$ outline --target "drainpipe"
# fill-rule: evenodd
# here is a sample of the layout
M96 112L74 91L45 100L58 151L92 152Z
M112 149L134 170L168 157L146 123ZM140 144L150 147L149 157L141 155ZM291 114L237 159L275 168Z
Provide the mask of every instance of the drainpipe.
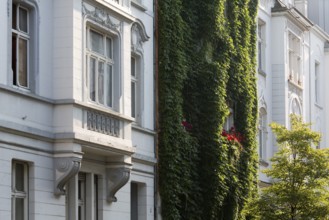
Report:
M158 72L158 63L159 65L158 56L158 33L159 35L158 28L158 0L154 0L154 34L155 36L154 41L154 45L153 49L154 53L154 71L155 75L154 84L154 93L155 97L154 101L155 121L155 131L156 129L155 142L154 147L155 157L157 161L156 165L154 167L155 178L154 179L154 219L156 220L158 216L158 193L159 195L158 188L158 178L159 180L158 171L158 164L159 156L158 158L159 129L159 108L158 89L159 85Z
M311 58L312 56L311 55L312 51L311 53L312 44L311 35L311 29L309 32L309 42L310 40L309 45L309 95L308 93L309 97L309 123L311 123L312 111L312 91L311 84L312 86L311 74L312 76L311 71L312 71ZM312 126L313 125L310 125L310 129Z

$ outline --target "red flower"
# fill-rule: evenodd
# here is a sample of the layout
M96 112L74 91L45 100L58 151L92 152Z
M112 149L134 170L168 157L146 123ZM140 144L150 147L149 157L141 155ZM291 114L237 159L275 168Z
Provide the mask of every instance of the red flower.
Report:
M242 142L244 138L243 137L240 133L236 132L236 131L235 127L231 127L229 131L223 130L221 134L224 137L226 137L227 141L231 142L235 142L239 144L242 148L241 143Z
M191 131L193 127L192 124L188 123L184 118L183 121L181 123L183 127L184 127L186 131Z

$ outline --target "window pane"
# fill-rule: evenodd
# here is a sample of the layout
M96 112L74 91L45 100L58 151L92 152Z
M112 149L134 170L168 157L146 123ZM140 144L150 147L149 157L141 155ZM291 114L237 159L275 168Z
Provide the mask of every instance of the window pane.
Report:
M13 80L13 84L16 85L17 85L17 62L16 64L17 60L17 38L14 34L12 37L12 64Z
M103 54L104 54L104 47L103 36L100 34L91 30L90 32L91 44L91 50L98 53Z
M14 4L13 3L12 10L12 27L13 29L17 29L17 6Z
M106 100L106 104L111 107L112 107L113 88L113 82L112 67L111 65L107 65L107 69L106 84L106 91L107 89L106 93L107 95Z
M19 8L19 29L24 32L27 33L28 33L28 11L20 7Z
M98 218L98 177L96 174L94 177L94 220L97 220Z
M135 82L131 82L131 116L135 118L136 116L136 84Z
M24 214L25 212L24 207L24 203L25 199L23 198L15 198L15 218L16 216L15 220L24 220Z
M112 39L108 38L106 38L106 42L107 56L108 57L112 59Z
M90 79L89 82L90 80L90 86L89 90L90 94L90 99L93 101L95 101L96 94L95 96L96 90L95 80L96 78L96 60L94 58L90 58L90 71L89 75Z
M131 57L131 75L135 77L136 77L136 62L135 58Z
M104 64L103 62L99 62L98 67L98 99L99 103L104 104L104 82L105 84L104 79Z
M138 220L138 184L136 183L131 183L131 196L130 194L131 198L130 198L131 200L131 220Z
M24 165L22 164L16 163L15 166L15 189L18 191L24 192Z
M27 77L28 79L27 72L27 41L23 39L19 39L19 76L18 74L19 85L22 86L27 87Z

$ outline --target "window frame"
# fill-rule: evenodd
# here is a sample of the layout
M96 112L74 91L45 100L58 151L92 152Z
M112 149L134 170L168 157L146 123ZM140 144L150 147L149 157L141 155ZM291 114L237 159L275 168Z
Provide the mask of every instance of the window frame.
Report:
M314 75L314 94L315 92L314 96L315 104L316 104L320 105L321 101L320 84L321 77L320 70L320 64L319 62L315 62Z
M20 3L13 2L12 5L12 19L11 30L12 42L11 47L12 55L11 57L12 61L12 65L13 85L26 89L30 89L30 80L31 76L30 75L31 70L30 69L30 64L31 60L30 53L31 33L31 23L30 25L31 19L31 9ZM21 85L20 78L20 48L19 43L20 45L20 40L22 40L26 41L26 71L25 75L26 85ZM26 10L27 14L27 32L20 30L20 22L19 24L20 18L20 9ZM13 46L14 42L13 43L13 38L16 38L15 53L13 52L14 50ZM14 22L13 19L15 14L16 16L16 26L15 28L13 24ZM15 65L15 72L13 66L13 65ZM15 63L13 60L15 57Z
M111 31L100 28L93 24L94 23L87 22L86 27L86 42L85 47L86 51L85 55L86 59L86 78L87 94L87 98L90 102L106 107L110 108L115 109L118 104L116 104L116 95L118 92L115 81L121 78L115 76L120 71L117 71L119 63L117 60L115 53L114 53L118 46L117 36L113 33ZM102 38L104 49L103 54L93 50L92 45L91 36L91 32L94 32L102 36ZM102 88L103 96L103 100L100 100L99 87L100 87L99 80L99 64L103 62L103 90ZM91 66L91 61L93 58L95 61L95 71L94 76L92 81ZM110 39L111 45L111 51L109 56L107 56L107 40ZM92 82L94 82L94 98L91 96ZM110 89L107 85L107 82L110 82Z
M130 73L131 79L131 116L135 119L134 123L138 125L142 125L142 120L143 114L142 110L143 102L143 84L142 86L143 80L143 73L142 66L143 58L141 54L140 53L132 52L131 55L131 75ZM134 72L135 75L132 75L133 70L132 69L132 61L133 59L135 63L134 66L135 67ZM133 85L134 83L135 87L134 98L133 95L133 88L132 83ZM133 108L135 113L133 116ZM133 105L133 101L135 102L134 107Z
M262 107L259 111L259 115L258 132L258 145L259 149L258 151L260 160L266 160L267 136L268 133L267 128L267 113L266 109Z
M77 200L78 216L77 215L78 220L87 220L85 219L98 220L99 218L99 205L100 205L98 201L99 197L99 192L100 184L99 177L97 174L93 173L83 172L83 171L78 173L77 184L77 197L76 195Z
M297 35L290 31L288 33L288 60L289 76L289 80L295 84L301 86L302 84L302 51L301 40Z
M266 23L260 19L258 19L257 32L257 38L258 56L258 63L257 61L258 67L258 71L263 74L266 74Z
M146 201L147 195L147 184L142 182L131 181L130 184L130 220L146 219L147 207L147 199Z
M12 204L11 202L12 210L12 220L16 220L16 199L19 198L24 198L23 217L24 220L28 220L29 218L29 167L27 163L22 161L14 160L12 162L12 175L11 184L12 192L11 190ZM23 187L23 191L20 191L16 189L17 175L16 177L17 169L18 168L16 168L18 164L23 166L23 183L24 181Z

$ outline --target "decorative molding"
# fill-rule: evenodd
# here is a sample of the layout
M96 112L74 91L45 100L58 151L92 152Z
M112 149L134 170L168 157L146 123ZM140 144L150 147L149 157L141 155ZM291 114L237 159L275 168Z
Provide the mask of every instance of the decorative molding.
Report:
M301 38L303 33L303 31L301 29L291 22L292 21L287 20L287 28L295 35Z
M267 112L267 106L265 98L263 93L262 93L260 98L259 99L259 109L264 108Z
M97 131L95 132L106 134L111 136L118 137L120 136L120 121L117 119L108 115L103 114L99 112L93 111L89 111L88 109L87 114L87 129L93 131Z
M259 7L263 9L267 12L270 13L271 9L274 5L274 1L272 0L260 0L259 3Z
M93 21L101 25L102 26L112 30L120 31L120 21L118 21L110 15L110 13L109 13L103 9L91 5L84 2L82 4L82 13L84 17L88 18ZM116 21L118 22L116 24L114 21Z
M131 167L132 166L128 166L124 165L123 166L106 168L106 179L107 201L110 202L117 202L117 198L115 196L118 190L122 188L128 181L130 177Z
M55 163L55 189L54 194L58 196L61 195L65 195L65 192L66 193L64 188L69 179L76 175L79 171L80 170L81 162L82 157L80 156L74 157L76 156L72 156L70 157L58 157L54 159Z
M140 20L138 20L132 24L131 33L131 48L133 52L142 51L143 51L142 44L145 42L150 38L147 34L145 28L143 24Z

